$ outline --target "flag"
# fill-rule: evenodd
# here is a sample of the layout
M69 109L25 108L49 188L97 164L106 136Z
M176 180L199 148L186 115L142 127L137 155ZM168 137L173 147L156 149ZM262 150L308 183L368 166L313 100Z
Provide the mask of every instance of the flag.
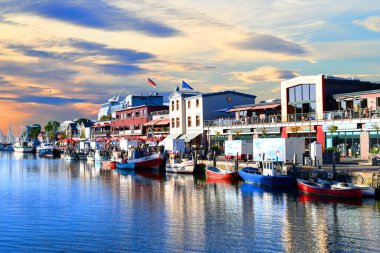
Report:
M154 83L149 77L148 79L148 83L154 87L156 87L156 83Z
M184 81L182 79L182 88L185 88L193 90L193 88L188 84Z

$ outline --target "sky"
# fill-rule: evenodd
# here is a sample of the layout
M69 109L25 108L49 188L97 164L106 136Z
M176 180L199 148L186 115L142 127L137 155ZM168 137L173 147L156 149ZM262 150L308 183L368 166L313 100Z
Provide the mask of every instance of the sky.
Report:
M122 91L128 94L147 94L154 91L166 96L184 80L195 89L204 92L233 90L257 95L257 101L280 97L280 82L301 75L328 74L338 76L354 76L363 80L380 81L380 1L366 0L328 0L320 1L278 0L274 1L252 0L169 0L165 1L147 0L115 0L111 1L89 0L35 0L15 1L0 0L0 127L5 133L10 122L15 133L19 133L23 125L38 123L44 126L48 120L64 121L82 117L95 119L101 103ZM155 89L148 84L148 77L158 85Z

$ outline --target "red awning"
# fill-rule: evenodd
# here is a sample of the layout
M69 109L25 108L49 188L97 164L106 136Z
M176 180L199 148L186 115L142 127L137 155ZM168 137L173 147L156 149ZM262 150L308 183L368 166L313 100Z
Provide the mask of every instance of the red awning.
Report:
M75 142L77 141L71 138L64 138L66 139L62 139L57 142L69 142L67 143L71 142Z
M170 120L168 119L163 119L161 120L154 125L166 125L170 123Z
M253 107L253 110L259 110L272 109L276 108L280 106L280 104L269 104L267 105L258 105Z
M252 106L247 106L249 107L245 107L233 108L226 111L226 112L230 112L243 111L249 110L253 108Z
M115 137L110 138L111 141L119 140L120 138L115 136Z

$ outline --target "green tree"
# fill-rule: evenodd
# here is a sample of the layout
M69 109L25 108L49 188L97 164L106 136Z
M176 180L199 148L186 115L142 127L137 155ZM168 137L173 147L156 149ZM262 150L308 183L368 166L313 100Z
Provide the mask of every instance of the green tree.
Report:
M60 133L60 139L64 139L68 136L66 136L66 131L65 133L64 131Z
M82 118L78 118L80 119L76 119L75 122L75 123L79 124L77 123L81 124L82 122L85 123L92 121L90 119Z
M60 125L61 124L57 121L53 120L49 120L45 126L44 128L46 132L55 132L59 129Z
M29 131L29 135L31 139L37 139L38 136L41 130L41 126L38 124L33 124Z
M52 141L55 140L56 134L55 136L55 132L49 132L47 133L48 139L48 140Z
M111 120L112 117L110 113L109 115L105 115L101 116L100 121L106 121Z

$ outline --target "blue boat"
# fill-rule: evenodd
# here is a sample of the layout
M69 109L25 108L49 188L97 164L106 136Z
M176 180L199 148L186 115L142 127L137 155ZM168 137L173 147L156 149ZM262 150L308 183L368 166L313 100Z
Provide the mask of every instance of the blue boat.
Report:
M263 172L261 173L258 168L246 167L238 171L239 175L242 177L245 182L261 185L276 187L291 187L295 185L295 179L293 176L283 175L279 169L278 163L270 161L271 162L263 162Z
M135 168L135 163L117 163L116 166L117 169L124 170L134 170Z

